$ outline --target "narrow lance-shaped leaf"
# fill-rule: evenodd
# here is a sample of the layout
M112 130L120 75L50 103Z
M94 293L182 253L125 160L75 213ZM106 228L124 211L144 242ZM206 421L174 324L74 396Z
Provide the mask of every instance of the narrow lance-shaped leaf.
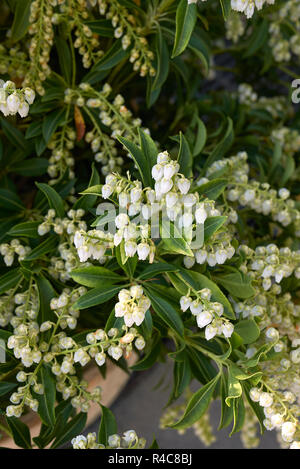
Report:
M215 378L208 383L195 393L193 395L188 404L184 414L182 418L177 422L169 426L172 428L179 429L177 430L188 428L201 418L207 409L211 400L214 390L218 382L220 375L218 374Z

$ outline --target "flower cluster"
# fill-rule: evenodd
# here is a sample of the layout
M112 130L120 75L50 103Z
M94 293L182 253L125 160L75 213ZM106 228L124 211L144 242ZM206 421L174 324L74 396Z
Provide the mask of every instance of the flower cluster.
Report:
M151 303L149 299L144 295L143 288L139 285L133 285L130 290L124 289L121 290L118 295L119 302L115 306L115 317L123 317L126 326L129 327L133 326L135 323L138 327L144 320L145 314L150 307Z
M298 436L300 436L299 430L299 422L295 419L289 420L290 416L288 410L284 411L284 405L280 398L271 392L266 392L258 388L252 388L250 391L250 397L253 402L258 402L260 406L264 408L264 411L266 418L263 423L267 430L271 430L276 429L280 431L283 441L290 444L290 449L300 449L300 440L297 441ZM292 393L286 393L283 397L284 401L289 402L293 401L294 397L290 395Z
M98 0L100 14L105 15L107 19L111 20L114 30L114 34L116 38L122 38L122 47L125 50L132 46L130 52L130 62L133 63L133 67L134 71L139 71L141 76L145 76L147 75L154 76L156 73L152 63L154 58L154 54L150 49L147 40L142 33L142 27L135 27L136 18L121 4L115 0Z
M78 435L78 436L72 439L71 443L74 449L138 449L144 449L146 442L144 438L139 438L134 430L129 430L124 432L122 436L115 434L108 436L108 446L106 446L97 442L97 438L95 433L88 433L86 437L82 435Z
M67 89L65 92L65 102L74 104L83 110L87 115L92 123L93 129L87 132L85 136L86 142L90 144L92 150L95 156L95 161L102 164L102 172L105 176L112 171L120 171L123 164L123 158L119 156L116 146L116 138L120 136L129 137L134 141L138 141L138 135L135 129L141 126L141 119L133 117L132 112L125 106L123 97L119 94L111 101L110 97L112 90L109 84L104 84L101 91L96 91L92 86L87 83L81 83L77 89Z
M27 116L29 112L29 105L33 104L35 97L35 92L31 88L27 88L17 89L15 83L11 81L6 81L0 80L0 110L5 116L14 115L18 113L23 118Z
M237 202L244 207L248 207L258 213L261 213L266 216L271 216L273 220L278 222L284 226L287 226L293 223L297 237L300 232L300 212L297 210L295 201L290 198L290 193L286 188L282 188L277 191L271 188L270 183L260 183L256 180L249 180L249 167L247 163L247 152L241 152L235 156L217 161L211 165L206 174L207 177L211 176L218 171L224 176L230 176L230 184L227 192L226 197L229 202Z
M52 4L54 2L46 2L43 0L34 0L31 4L30 16L29 19L30 24L29 29L29 33L32 37L30 42L29 51L29 69L25 75L24 86L32 86L41 96L46 92L42 84L50 74L51 70L49 66L50 54L54 39L54 35L52 21L53 14L54 12Z
M271 20L269 28L270 37L269 42L274 59L278 62L289 62L294 54L298 58L300 55L300 7L299 3L292 0L284 2L278 11L271 16ZM291 23L291 27L286 35L285 22L286 17Z
M274 4L276 0L231 0L231 8L236 11L241 12L245 14L247 18L251 18L255 11L255 7L257 10L261 10L265 3L266 4ZM188 4L197 3L197 0L188 0ZM200 0L203 1L207 1L205 0Z
M227 319L222 316L224 312L224 306L220 303L211 301L212 293L207 287L197 292L194 291L186 296L181 296L180 302L181 310L185 312L189 309L192 314L196 317L197 324L199 328L205 328L205 337L207 341L218 335L222 335L226 338L230 338L234 330L233 324Z
M0 252L3 257L5 265L10 267L14 263L15 255L19 256L18 257L18 261L24 260L31 250L32 249L28 246L23 246L18 239L14 239L9 242L11 243L6 243L0 244Z

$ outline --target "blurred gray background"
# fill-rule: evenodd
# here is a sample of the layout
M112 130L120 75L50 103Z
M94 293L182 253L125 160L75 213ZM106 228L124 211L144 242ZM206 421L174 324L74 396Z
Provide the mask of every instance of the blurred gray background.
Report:
M187 430L184 435L179 435L176 430L167 430L159 428L160 417L168 400L172 385L172 363L158 364L148 371L133 373L129 381L111 408L117 419L119 433L130 429L134 429L140 437L146 438L148 447L151 443L155 435L159 448L166 449L205 449L206 447L195 435L193 430ZM244 449L238 433L229 438L230 427L217 432L220 415L220 406L219 402L214 402L210 408L211 422L215 430L216 440L209 448L214 449ZM275 432L266 431L261 438L260 449L279 449ZM87 430L97 432L99 423L98 421Z

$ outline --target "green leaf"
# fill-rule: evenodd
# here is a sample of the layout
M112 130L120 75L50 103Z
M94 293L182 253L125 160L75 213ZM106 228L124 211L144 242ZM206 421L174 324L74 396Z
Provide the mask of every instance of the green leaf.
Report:
M191 427L194 423L200 419L207 409L209 405L211 399L215 388L221 375L218 374L215 378L201 388L194 394L188 403L187 407L183 416L179 421L169 426L178 430L185 429Z
M154 186L154 181L151 174L152 168L157 162L157 157L158 151L157 147L155 143L149 135L142 130L143 129L138 128L138 130L140 141L141 150L143 154L145 161L145 166L148 172L147 178L145 174L145 181L147 186L152 187Z
M97 195L83 195L82 197L78 199L73 208L76 210L80 208L86 211L94 205L97 199ZM100 182L100 177L98 172L93 162L92 167L92 172L88 188L97 186Z
M196 135L193 148L193 156L196 156L200 154L204 147L206 142L207 137L207 133L206 128L202 120L197 116L196 118L196 122L197 126Z
M114 297L122 288L122 286L118 286L109 288L105 285L101 288L95 288L91 290L82 296L76 301L74 305L73 305L75 309L84 309L104 303Z
M42 257L52 251L57 247L57 237L55 236L49 236L51 237L47 238L35 248L25 257L25 261L30 261L38 259Z
M53 427L55 424L55 412L56 388L56 383L55 379L47 365L43 364L39 371L39 382L43 385L44 389L44 393L42 395L36 394L35 396L39 403L38 409L38 413L40 416L43 423L48 426Z
M260 334L260 330L256 323L253 319L246 319L238 322L235 326L235 332L241 337L242 337L244 343L246 344L250 344L254 342L259 338Z
M117 433L117 425L116 420L111 410L106 407L102 405L101 406L102 414L98 434L98 439L99 443L104 445L107 446L108 444L108 437Z
M91 72L109 70L115 66L129 55L129 50L124 50L122 46L122 42L120 38L116 41L114 41L112 46L100 59L96 64L92 67Z
M19 198L15 193L8 189L0 189L0 207L4 208L6 210L17 212L24 210L24 207L21 200Z
M27 142L26 141L22 133L22 132L12 125L8 120L1 117L0 119L3 132L11 143L16 147L22 149L20 150L26 151Z
M6 417L6 420L9 427L12 433L14 441L16 444L18 446L25 449L31 449L31 439L30 432L28 426L24 424L21 420L13 416L14 417Z
M195 190L198 194L203 196L211 200L215 200L223 193L225 189L228 184L228 180L223 178L218 178L210 181L197 187Z
M101 266L90 266L73 270L70 274L74 281L80 284L88 287L97 288L101 288L102 286L109 285L123 281L121 280L125 279L118 274L112 271Z
M23 0L17 2L14 14L14 18L13 23L11 29L11 39L16 42L23 38L27 31L29 26L29 20L31 4L32 0Z
M239 298L246 299L251 297L255 294L255 290L252 286L251 282L252 282L251 278L242 272L238 271L236 272L228 273L220 275L214 275L214 280L221 285L232 295Z
M148 369L152 367L156 361L160 353L161 349L161 339L160 334L157 334L151 344L151 347L149 353L134 365L130 368L134 371L142 371Z
M135 144L129 140L123 137L118 137L118 139L125 147L128 150L136 165L140 174L141 179L145 187L152 186L153 182L151 175L151 171L150 162L147 157L141 149Z
M78 414L62 428L58 435L56 435L56 438L51 447L51 449L57 448L70 441L71 439L80 434L85 427L87 418L87 413L81 412Z
M265 18L260 24L256 25L249 42L247 45L246 51L244 55L245 58L251 57L255 54L264 46L268 39L269 27L269 23Z
M15 269L13 269L8 272L0 277L0 295L15 287L20 281L22 278L22 274L19 268Z
M227 20L229 15L231 11L231 0L220 0L220 2L224 19Z
M152 307L154 310L163 321L164 322L181 337L183 337L184 331L184 327L178 310L165 299L158 295L157 291L152 289L152 287L143 285L151 302Z
M214 217L209 217L205 220L204 227L204 242L208 241L214 233L216 233L221 227L225 222L227 220L227 216L212 216Z
M241 396L240 398L235 400L233 404L233 420L234 420L232 429L230 435L231 436L235 433L239 432L242 428L245 420L245 408L244 404L243 399Z
M205 170L210 166L217 160L221 159L230 148L232 145L234 139L233 124L232 119L228 117L227 118L227 126L225 134L221 141L215 146L213 151L210 154L206 160L204 165L203 170Z
M235 375L231 367L229 367L228 370L228 394L226 398L225 399L226 404L231 407L231 401L240 397L241 397L242 393L242 387L239 381Z
M149 265L139 274L138 279L143 280L149 279L155 277L160 274L166 272L174 272L178 271L178 268L174 265L162 262L157 262L159 263Z
M56 214L59 218L63 218L65 213L63 200L62 199L58 193L56 192L54 188L46 184L42 183L36 183L36 185L44 194L47 198L50 206L52 208L55 210Z
M157 32L155 41L156 55L157 60L156 67L156 74L152 83L151 88L151 92L158 90L162 87L166 80L168 76L169 70L169 52L167 44L161 32L159 25L157 25Z
M66 108L61 108L63 109L57 110L57 109L44 117L42 129L43 137L46 143L47 144L56 130L59 125L62 124L65 119L66 112Z
M233 407L230 407L227 405L225 400L228 394L228 385L227 378L225 374L222 374L221 379L221 414L220 421L218 429L219 430L228 426L231 422L233 418Z
M39 296L40 307L37 320L38 323L41 324L46 321L50 320L51 321L56 321L56 317L54 313L50 307L50 303L51 299L57 296L56 293L51 284L46 278L40 275L36 279L36 284L38 288Z
M186 0L181 0L177 8L176 15L176 27L175 40L172 54L172 58L173 58L179 55L184 51L188 44L196 23L197 15L197 8L196 4L188 4Z
M16 163L14 163L12 167L8 168L10 169L8 170L26 177L33 177L41 175L45 173L46 173L49 163L47 159L43 158L32 158Z
M170 222L167 218L163 217L160 228L161 233L162 243L163 250L169 253L176 254L180 254L188 256L193 256L193 253L189 245L186 240L182 237L181 233L174 223Z
M85 24L90 28L92 32L97 34L102 37L108 37L113 38L114 36L114 28L113 28L110 20L97 20L95 21L87 21Z
M0 396L4 396L6 394L11 392L17 385L17 383L13 383L4 381L1 381L0 384Z
M72 66L72 59L70 50L67 41L61 37L57 36L55 40L55 43L59 61L59 64L62 75L65 79L68 84L72 83L71 82Z
M10 229L7 234L12 237L16 237L20 236L21 237L31 238L35 238L39 237L37 229L40 224L40 222L25 222L17 224Z
M180 131L180 147L178 157L178 162L180 166L180 168L179 172L186 176L188 178L192 177L193 175L192 169L193 165L193 157L188 143L184 135Z

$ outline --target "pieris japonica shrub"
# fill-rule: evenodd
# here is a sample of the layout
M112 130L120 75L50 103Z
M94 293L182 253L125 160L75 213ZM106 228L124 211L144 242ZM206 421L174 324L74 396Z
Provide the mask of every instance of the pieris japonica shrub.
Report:
M151 368L158 360L173 368L173 382L160 425L181 432L191 427L202 442L209 446L215 439L209 419L210 402L221 400L220 428L228 427L228 434L239 432L246 448L258 446L260 432L275 430L282 447L300 449L300 308L299 113L292 103L292 80L298 76L300 47L300 2L296 0L198 0L5 0L0 4L0 204L1 214L0 237L0 432L22 448L57 448L66 444L76 449L135 448L158 447L132 430L119 434L114 414L102 404L101 388L90 389L84 372L90 367L105 378L107 365L137 372ZM83 434L91 402L98 404L101 417L98 434ZM40 435L33 437L22 416L31 412L40 416ZM135 354L136 363L129 368L131 354Z

